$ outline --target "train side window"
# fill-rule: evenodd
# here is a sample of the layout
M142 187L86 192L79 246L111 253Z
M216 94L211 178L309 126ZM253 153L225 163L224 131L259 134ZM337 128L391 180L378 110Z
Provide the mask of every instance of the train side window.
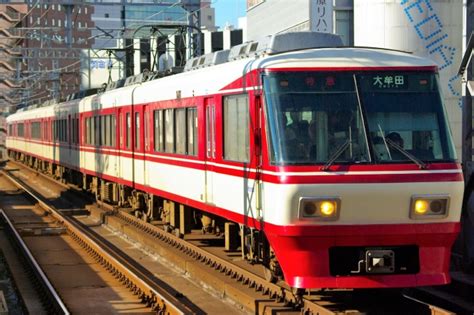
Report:
M135 114L135 129L134 146L135 150L139 150L140 148L140 114L141 113L137 112Z
M144 135L144 143L145 151L148 151L149 149L149 131L148 124L149 114L148 110L145 110L144 115L143 123Z
M108 145L107 140L107 117L106 115L102 115L103 116L100 116L101 131L100 144L98 144L102 146L106 146Z
M110 141L110 145L112 146L116 146L116 119L115 115L112 115L110 116L111 120Z
M85 120L85 142L86 144L90 144L90 131L91 133L90 124L90 117L87 117Z
M154 150L157 152L163 152L164 148L163 129L163 111L161 110L155 110L154 113Z
M187 108L187 149L188 155L198 156L198 145L197 128L198 124L197 115L197 107Z
M181 154L186 154L186 109L184 108L180 108L175 110L175 115L176 121L175 119L176 133L176 153Z
M41 133L40 122L32 122L31 127L31 138L33 139L37 139L37 140L41 139Z
M248 162L250 158L249 129L249 116L248 95L233 95L224 97L223 107L224 143L224 159L229 160L243 162Z
M126 123L127 127L126 134L126 148L129 149L131 148L130 144L131 136L131 118L130 113L126 113Z
M165 143L165 152L170 153L174 153L175 149L174 144L174 109L166 109L164 112L165 117L164 118Z
M101 118L100 116L96 116L95 118L96 122L96 138L95 145L97 146L101 146L102 144L102 138L101 140L102 132Z

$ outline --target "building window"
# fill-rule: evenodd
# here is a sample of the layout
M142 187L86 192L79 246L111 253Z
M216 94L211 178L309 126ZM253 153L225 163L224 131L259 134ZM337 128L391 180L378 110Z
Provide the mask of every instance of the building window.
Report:
M58 19L58 27L61 27L62 22L61 24L62 20Z
M349 46L354 46L354 41L353 39L354 35L353 14L353 10L335 10L335 33L341 36L344 45Z
M104 16L105 18L109 18L109 13L105 13Z
M249 114L248 99L247 95L233 95L224 97L223 107L224 115L224 159L229 160L243 162L248 162L250 158L249 129Z

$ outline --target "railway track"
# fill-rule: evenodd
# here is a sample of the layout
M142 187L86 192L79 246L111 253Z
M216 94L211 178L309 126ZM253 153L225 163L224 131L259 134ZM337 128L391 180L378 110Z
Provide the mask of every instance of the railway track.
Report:
M70 314L70 312L59 295L30 251L3 209L0 209L0 221L3 222L5 228L17 251L21 255L22 260L25 264L27 269L34 279L39 291L41 291L41 301L48 313L55 314Z
M154 252L172 260L177 265L187 274L198 275L210 270L224 278L227 285L222 294L233 295L241 298L244 293L232 293L228 286L232 286L245 288L253 296L253 301L243 302L244 306L257 314L272 313L334 314L384 313L389 314L452 314L452 313L429 303L420 300L408 293L402 294L398 291L386 294L375 293L344 291L311 291L298 298L291 289L282 284L274 284L267 281L260 275L227 260L195 244L164 231L162 227L145 222L126 212L98 202L97 205L88 207L91 213L101 218L101 222L119 231L128 237L144 244L148 251ZM389 304L381 303L377 298L390 299ZM206 276L213 279L209 282L217 284L219 276L212 277ZM154 295L148 295L148 300L154 302L158 300ZM48 181L53 179L44 176ZM170 250L174 250L174 254L170 254ZM68 186L55 182L64 187ZM206 282L202 279L197 281ZM74 222L72 218L67 219Z
M21 180L8 172L2 171L2 174L24 191L52 216L66 228L68 234L82 246L93 258L107 269L117 279L139 297L141 301L158 313L165 314L203 314L204 312L194 305L184 297L151 274L144 268L121 252L120 250L85 227L72 217L65 216L58 210L51 206L49 202ZM36 262L32 261L32 265L36 266L35 271L41 276L41 281L45 283L43 286L48 290L50 304L55 305L52 309L57 313L69 314L69 312ZM7 223L14 234L21 239L13 226L6 216L4 217ZM27 246L22 243L25 251L28 251ZM31 252L27 255L32 258Z

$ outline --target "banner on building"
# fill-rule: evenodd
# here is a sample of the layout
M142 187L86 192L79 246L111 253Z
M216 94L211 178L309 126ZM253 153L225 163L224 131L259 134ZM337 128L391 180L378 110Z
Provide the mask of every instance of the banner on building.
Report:
M328 33L333 33L333 0L310 0L310 23L311 31L314 31Z

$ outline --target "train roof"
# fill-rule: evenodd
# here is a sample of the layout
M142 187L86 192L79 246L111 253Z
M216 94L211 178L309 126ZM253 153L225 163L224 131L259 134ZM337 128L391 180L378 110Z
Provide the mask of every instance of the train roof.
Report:
M9 120L16 120L16 116L31 118L40 111L48 110L56 115L63 108L71 108L67 104L76 104L79 111L85 111L130 104L142 104L179 98L186 98L214 94L224 90L229 90L229 86L245 74L254 70L277 69L296 69L301 68L328 70L336 68L343 69L365 69L376 68L381 69L419 67L436 67L435 63L429 59L416 56L406 52L379 48L361 47L342 47L342 42L338 35L308 32L271 35L259 41L245 43L234 47L230 50L217 52L194 58L188 61L185 68L185 72L159 78L148 75L146 80L128 80L131 84L113 89L107 89L102 93L86 97L82 99L24 111L25 114L11 115Z

